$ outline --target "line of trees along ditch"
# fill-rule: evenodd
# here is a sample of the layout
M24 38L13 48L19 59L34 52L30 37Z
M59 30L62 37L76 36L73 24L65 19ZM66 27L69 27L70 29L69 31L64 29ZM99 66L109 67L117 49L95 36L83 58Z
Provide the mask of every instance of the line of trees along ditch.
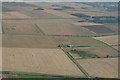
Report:
M85 19L84 21L77 21L80 22L88 22L101 23L118 23L118 17L116 16L89 16L85 14L79 13L74 13L76 14L71 14L71 15L79 17Z

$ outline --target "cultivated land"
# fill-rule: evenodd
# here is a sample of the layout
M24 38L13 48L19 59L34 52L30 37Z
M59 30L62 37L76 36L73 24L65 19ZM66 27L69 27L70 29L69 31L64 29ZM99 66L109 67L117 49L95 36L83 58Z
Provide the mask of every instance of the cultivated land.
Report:
M115 35L111 36L101 37L95 37L93 38L101 41L109 45L118 50L119 44L120 44L118 40L119 35Z
M100 37L93 37L96 39L104 42L109 45L118 45L118 35L112 35L114 36L110 36Z
M71 48L65 49L69 51L70 50L75 50L73 49L80 51L87 51L91 53L92 54L94 54L101 58L104 57L114 57L118 56L118 51L113 49L113 48L105 46L99 46L95 47L83 47L75 48ZM74 53L71 53L70 51L70 53L74 55ZM79 58L81 57L79 56L78 56ZM77 56L77 53L76 54ZM73 55L73 57L74 57L74 56Z
M18 18L19 19L28 18L29 20L30 17L26 15L19 12L3 12L3 16L2 14L4 20L5 19L14 19Z
M84 69L88 72L91 77L97 77L95 76L99 77L108 78L108 77L110 78L114 78L118 77L118 58L113 58L105 59L107 58L103 58L101 59L87 59L77 60L79 64L83 67L84 67Z
M72 3L68 2L64 3L60 2L23 2L15 3L9 2L11 3L3 3L2 8L2 37L3 54L2 57L3 65L2 69L5 78L11 77L22 78L64 78L69 77L76 78L92 78L96 77L107 78L118 78L118 57L120 57L118 51L119 42L118 37L119 36L118 31L118 27L116 22L111 23L110 21L116 21L117 17L117 11L113 11L109 12L110 11L103 7L96 7L91 3ZM111 4L107 3L104 4L108 5L109 8ZM96 5L100 5L97 2Z
M53 74L72 76L79 76L84 77L84 74L81 72L80 71L74 63L72 63L72 61L66 56L62 50L58 49L42 49L38 48L40 49L35 48L37 49L32 48L34 49L26 48L3 48L3 53L4 51L3 58L3 71L8 71L25 72L35 73L48 74Z
M9 34L38 34L39 32L38 33L35 27L35 24L31 22L33 21L31 20L25 21L27 20L19 21L14 20L12 21L8 20L4 20L3 23L4 28L2 29L4 29L4 33ZM26 26L27 26L27 27L26 28Z

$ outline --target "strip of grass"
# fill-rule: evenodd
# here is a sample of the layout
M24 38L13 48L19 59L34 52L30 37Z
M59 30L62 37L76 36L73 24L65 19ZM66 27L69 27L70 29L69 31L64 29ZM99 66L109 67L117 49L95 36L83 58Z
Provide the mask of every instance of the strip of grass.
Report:
M2 34L6 33L4 31L4 29L3 20L2 23Z
M108 45L103 43L99 43L97 44L81 44L69 45L71 47L93 47L104 46L108 46Z
M26 75L15 75L11 77L14 78L65 78L63 77L58 77L46 76L38 76Z
M89 46L93 47L96 46L94 47L101 46L108 46L106 44L100 43L98 44L86 44L74 45L72 45L76 47L79 46L77 47L82 46Z
M96 37L109 36L116 35L120 35L120 34L104 34L106 35L102 35L90 36L86 36L74 35L47 35L50 36L61 36L74 37Z
M9 78L81 78L77 76L69 76L59 75L49 74L45 74L33 73L21 72L7 71L0 71L0 73L8 75L10 75Z
M79 69L79 70L83 72L86 78L90 78L90 74L89 76L88 72L86 72L84 68L71 56L68 51L62 48L61 48L65 53L71 60Z
M33 24L35 25L35 29L36 29L39 34L40 32L40 35L45 35L45 33L39 28L37 24Z

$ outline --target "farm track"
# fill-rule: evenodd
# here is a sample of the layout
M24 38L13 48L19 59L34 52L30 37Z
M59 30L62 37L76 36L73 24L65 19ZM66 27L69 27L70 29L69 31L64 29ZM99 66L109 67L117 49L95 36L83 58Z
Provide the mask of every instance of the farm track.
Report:
M83 72L86 77L86 78L90 78L90 76L83 68L71 55L65 50L61 47L60 46L61 50L63 50L65 53L70 59L79 69L79 70Z

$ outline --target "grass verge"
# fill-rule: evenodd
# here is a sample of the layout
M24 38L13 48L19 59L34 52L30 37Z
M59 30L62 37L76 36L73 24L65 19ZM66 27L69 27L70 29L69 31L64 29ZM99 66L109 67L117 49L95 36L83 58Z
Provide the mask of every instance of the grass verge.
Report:
M40 35L45 35L45 33L41 30L37 24L33 24L35 25L35 29L36 29L39 34L40 32Z

